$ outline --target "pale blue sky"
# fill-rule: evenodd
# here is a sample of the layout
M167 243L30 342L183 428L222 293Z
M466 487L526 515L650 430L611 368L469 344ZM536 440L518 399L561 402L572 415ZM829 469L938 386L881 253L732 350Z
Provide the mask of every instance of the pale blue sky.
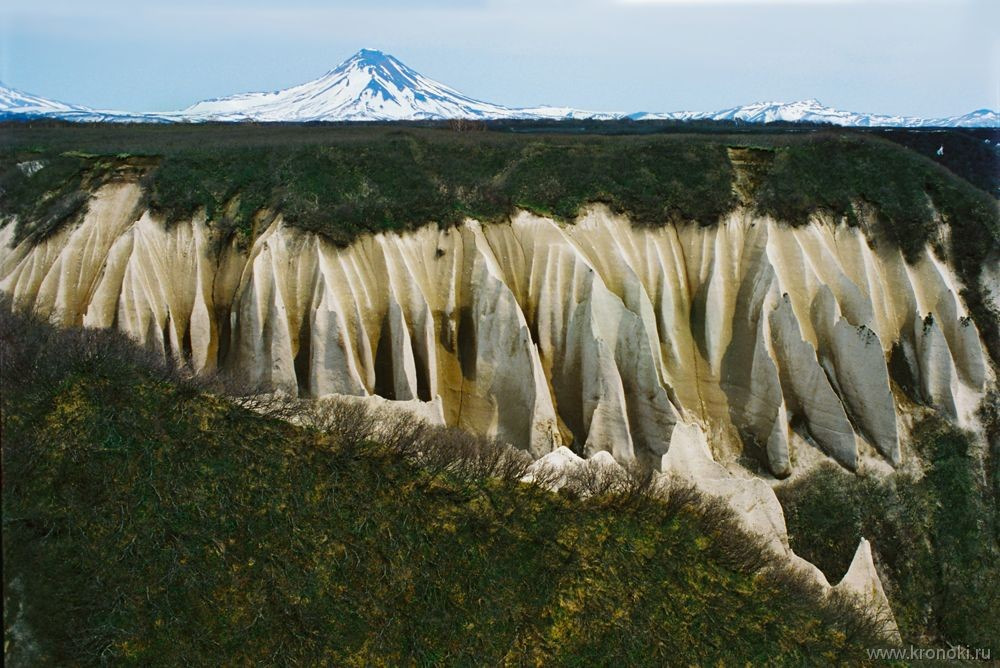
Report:
M363 47L385 50L424 74L479 99L515 106L558 104L593 110L631 111L713 110L760 100L791 100L815 97L828 105L850 110L931 117L960 114L980 107L1000 108L1000 0L435 0L349 0L345 2L238 0L94 0L4 0L0 5L0 81L25 91L73 103L132 111L178 109L204 98L249 91L282 88L317 77Z

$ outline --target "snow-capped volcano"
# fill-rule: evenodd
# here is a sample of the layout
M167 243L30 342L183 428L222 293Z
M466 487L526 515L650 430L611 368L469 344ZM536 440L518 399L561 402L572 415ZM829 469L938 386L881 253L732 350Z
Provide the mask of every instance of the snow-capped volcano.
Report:
M339 66L315 80L277 92L241 94L197 103L180 113L187 118L202 120L306 121L317 120L351 121L474 118L509 118L518 115L515 110L499 105L476 100L416 72L392 56L376 50L363 49Z
M362 49L339 66L315 80L278 91L242 94L201 101L181 111L142 113L104 111L57 102L0 86L0 118L54 118L74 121L153 122L254 121L271 122L436 120L449 119L604 119L737 120L749 123L765 123L774 121L828 123L844 126L875 127L1000 127L1000 113L984 108L961 116L933 119L848 112L825 106L815 99L793 102L760 102L715 112L621 113L595 112L557 106L515 108L474 99L416 72L392 56L376 50Z

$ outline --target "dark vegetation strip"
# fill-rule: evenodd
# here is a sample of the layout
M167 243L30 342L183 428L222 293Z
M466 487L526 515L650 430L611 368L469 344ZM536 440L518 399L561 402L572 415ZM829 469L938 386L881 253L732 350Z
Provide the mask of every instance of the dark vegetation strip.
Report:
M978 188L1000 199L1000 128L933 130L918 130L890 128L876 131L879 136L900 144L937 162L968 181Z
M989 155L966 140L982 136L971 131L927 132L770 128L736 131L730 126L705 126L700 134L680 131L675 124L656 134L630 134L626 123L603 125L604 135L583 124L580 134L553 131L564 126L509 124L487 132L457 132L438 127L397 125L285 126L138 126L10 127L0 154L0 216L19 216L15 238L41 238L81 213L95 184L131 171L143 174L149 205L173 222L202 209L224 238L234 234L246 243L254 236L258 212L282 213L287 222L345 245L364 232L407 230L433 221L447 227L469 216L486 221L503 220L518 207L569 221L589 202L603 202L642 225L661 225L687 219L711 226L738 203L732 187L736 176L727 152L730 147L751 148L752 189L743 204L793 225L803 225L811 214L823 210L856 225L861 209L875 212L877 239L900 247L912 261L929 242L940 242L942 221L950 230L951 260L966 288L963 294L994 362L1000 361L1000 314L991 311L977 274L984 263L1000 261L1000 213L995 199L931 159L882 138L907 139L924 151L928 141L941 141L970 153L968 161L946 152L953 167L974 170L989 163ZM35 159L46 165L31 175L23 166ZM92 156L66 151L69 147L93 151Z
M0 325L4 474L3 484L5 655L11 665L67 664L223 665L259 663L357 665L487 665L852 664L867 660L864 648L881 644L877 624L840 595L824 598L804 579L778 565L759 539L745 533L729 510L683 486L652 487L649 478L584 471L559 495L519 481L528 461L517 453L453 430L425 428L404 419L388 420L342 404L298 415L306 425L297 427L276 418L287 406L255 396L234 402L203 390L113 331L57 330L1 306Z

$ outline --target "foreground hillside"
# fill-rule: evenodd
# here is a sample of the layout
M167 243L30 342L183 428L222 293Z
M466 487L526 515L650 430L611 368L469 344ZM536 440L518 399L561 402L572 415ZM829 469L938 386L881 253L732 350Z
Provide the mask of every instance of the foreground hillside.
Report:
M862 661L865 647L881 645L876 626L835 593L824 599L803 580L778 567L759 541L745 534L727 511L681 486L651 498L640 479L580 499L593 480L555 494L517 481L525 462L450 430L422 431L409 422L372 425L357 412L342 408L296 427L200 391L112 332L59 331L7 311L2 314L5 654L10 665L127 662L144 664L329 663L334 665L494 663L564 665L779 662L797 665ZM426 453L419 465L411 459L415 447Z

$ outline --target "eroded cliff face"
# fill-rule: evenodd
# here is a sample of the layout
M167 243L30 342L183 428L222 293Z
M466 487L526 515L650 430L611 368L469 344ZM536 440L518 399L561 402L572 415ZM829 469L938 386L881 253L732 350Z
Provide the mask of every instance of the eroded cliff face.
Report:
M10 247L13 224L0 229L0 290L62 324L119 328L154 349L180 357L198 371L229 370L249 384L301 395L375 395L395 400L440 401L445 422L505 440L540 457L564 444L587 456L606 451L621 463L637 459L660 466L677 423L699 423L720 462L746 452L760 457L778 477L825 455L853 470L862 460L897 465L906 457L899 444L911 398L936 407L964 425L970 423L985 384L993 379L976 328L965 312L953 272L929 250L914 264L907 264L898 250L869 240L861 230L818 219L796 229L737 210L717 226L675 225L643 230L597 206L569 226L521 212L508 225L467 222L459 227L363 237L345 249L272 220L248 249L219 244L202 218L167 226L139 207L141 192L135 184L115 183L96 192L84 221L41 242Z

